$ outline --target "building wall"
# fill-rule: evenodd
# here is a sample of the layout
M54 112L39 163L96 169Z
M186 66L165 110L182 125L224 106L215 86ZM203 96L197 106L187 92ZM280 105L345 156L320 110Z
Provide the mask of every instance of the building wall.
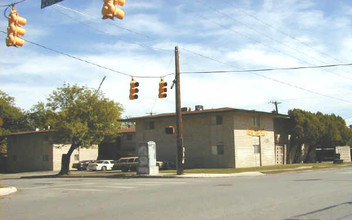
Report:
M342 162L351 162L351 157L350 146L336 146L335 150L337 154L340 154L340 159L344 161Z
M249 167L275 165L275 146L273 116L269 116L259 115L255 113L227 112L215 112L206 114L192 115L186 115L183 117L184 131L184 145L186 149L186 160L185 164L186 168L214 168ZM157 160L161 160L176 161L176 135L165 135L165 128L171 125L175 125L175 119L171 117L163 118L147 118L139 119L136 124L136 139L143 141L156 141ZM264 128L265 132L265 136L250 136L247 132L247 127L254 126L253 121L254 116L260 116L260 127ZM149 123L153 123L155 129L148 129ZM217 117L222 117L222 123L218 124ZM255 144L257 147L255 151Z
M71 156L70 160L70 164L69 169L74 169L72 167L73 163L76 163L83 160L96 160L98 157L98 145L92 145L92 146L88 148L79 147L79 148L74 150ZM60 171L61 169L61 164L62 154L66 154L68 151L71 145L69 144L54 144L53 147L53 158L52 162L54 171Z
M134 132L127 132L129 133L124 133L120 136L121 140L120 145L120 149L124 151L136 151L136 133Z
M37 171L53 170L53 165L51 161L53 160L53 155L52 146L49 142L48 134L42 133L38 133L34 134L27 134L12 136L8 136L8 148L7 171L10 172Z
M273 118L269 116L257 115L253 113L238 113L234 115L234 129L235 151L235 168L263 166L271 165L275 165L275 146L274 135ZM250 126L254 126L253 121L253 117L259 116L260 120L260 127L264 128L265 132L265 136L252 136L248 135L247 128Z
M185 168L208 167L234 167L233 148L233 134L232 115L229 113L221 113L217 114L210 114L187 116L183 116L184 132L184 142L186 158L185 163ZM175 125L175 119L171 117L166 118L144 119L137 121L136 134L137 140L148 141L156 141L157 160L176 161L176 135L165 135L165 128L171 125ZM223 145L223 154L219 155L215 154L214 149L219 145ZM223 115L223 125L216 125L216 116ZM148 125L150 122L154 122L154 129L148 129Z

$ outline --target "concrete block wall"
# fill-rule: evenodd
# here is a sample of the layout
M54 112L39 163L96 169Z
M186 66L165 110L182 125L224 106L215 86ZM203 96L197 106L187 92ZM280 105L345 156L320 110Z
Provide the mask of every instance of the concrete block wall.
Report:
M261 157L254 152L254 146L252 145L258 144L253 141L254 137L247 134L247 126L253 126L252 118L257 115L251 113L239 113L234 115L234 131L235 153L235 167L238 168L260 166L261 161L262 166L273 165L275 164L275 149L273 121L271 117L265 116L260 116L260 127L263 127L265 131L265 135L260 137L260 141L258 140L260 144Z
M340 159L344 161L345 162L351 162L351 157L350 146L336 146L335 150L337 154L340 154Z

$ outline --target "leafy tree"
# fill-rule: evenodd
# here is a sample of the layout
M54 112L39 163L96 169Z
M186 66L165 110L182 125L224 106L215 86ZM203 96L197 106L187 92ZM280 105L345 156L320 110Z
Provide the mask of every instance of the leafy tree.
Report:
M352 136L352 132L346 125L345 121L340 117L333 114L329 115L323 114L321 112L313 113L306 111L298 109L294 109L289 111L289 115L292 120L291 141L291 153L289 154L294 154L294 162L298 162L300 158L301 152L301 147L303 143L308 147L308 151L307 155L318 147L334 147L340 145L344 145L350 140ZM308 156L305 162L313 159Z
M48 116L46 119L46 123L52 125L55 130L55 140L63 142L70 142L71 146L67 154L62 155L62 167L59 175L68 174L69 170L70 157L73 151L80 146L84 147L88 147L93 144L97 144L103 140L105 136L115 134L120 127L120 123L118 120L120 119L123 109L121 105L104 97L102 93L85 87L81 87L76 85L65 84L60 88L52 92L52 93L47 100L46 108L42 109L43 105L37 105L36 109L40 109L40 119L43 114Z
M27 117L28 123L32 130L37 129L35 128L42 129L46 129L49 125L50 127L49 120L49 119L54 117L55 113L50 109L45 107L45 105L43 102L39 102L39 103L35 105L31 108L29 112L27 112Z
M10 96L2 91L0 91L0 135L6 135L14 132L22 131L30 128L29 127L27 120L26 115L20 108L16 107L14 102L14 98ZM6 143L5 139L1 140L0 141L0 152L6 152L7 146L6 148Z

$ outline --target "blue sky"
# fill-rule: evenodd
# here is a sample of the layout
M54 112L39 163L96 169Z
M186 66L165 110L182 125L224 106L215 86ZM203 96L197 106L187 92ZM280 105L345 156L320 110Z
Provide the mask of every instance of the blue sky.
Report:
M6 35L0 32L0 89L4 91L15 98L17 106L27 110L40 101L44 102L50 93L65 82L97 88L102 78L107 77L100 90L109 98L121 103L125 109L124 116L141 116L151 112L156 113L174 112L174 90L169 90L167 99L158 99L158 84L160 77L174 72L174 47L179 45L180 51L181 72L224 70L237 70L305 66L345 63L352 63L352 2L347 0L336 1L322 0L265 0L261 1L243 0L222 0L216 1L194 0L181 0L177 1L165 0L126 0L126 4L121 8L127 13L123 20L102 20L101 9L104 1L66 0L44 9L40 9L40 0L27 0L15 6L20 15L27 18L25 39L114 70L115 72L100 68L45 49L28 42L21 48L6 47L5 42ZM202 104L206 109L228 107L270 111L274 108L270 101L280 101L279 113L287 113L288 109L299 108L313 112L334 113L346 119L348 124L352 124L352 95L351 86L352 80L351 67L337 67L339 68L259 72L208 74L181 74L182 106L193 107ZM130 77L116 72L133 75L140 84L139 100L128 100ZM6 31L7 23L6 19L0 19L0 29ZM0 5L11 4L12 0L0 0ZM171 85L173 74L164 78ZM138 76L149 77L154 78L138 78Z

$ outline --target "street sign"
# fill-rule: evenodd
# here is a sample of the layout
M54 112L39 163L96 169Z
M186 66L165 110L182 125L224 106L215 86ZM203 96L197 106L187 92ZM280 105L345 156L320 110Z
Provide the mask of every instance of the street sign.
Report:
M41 7L42 9L46 7L57 3L62 1L64 0L41 0Z

